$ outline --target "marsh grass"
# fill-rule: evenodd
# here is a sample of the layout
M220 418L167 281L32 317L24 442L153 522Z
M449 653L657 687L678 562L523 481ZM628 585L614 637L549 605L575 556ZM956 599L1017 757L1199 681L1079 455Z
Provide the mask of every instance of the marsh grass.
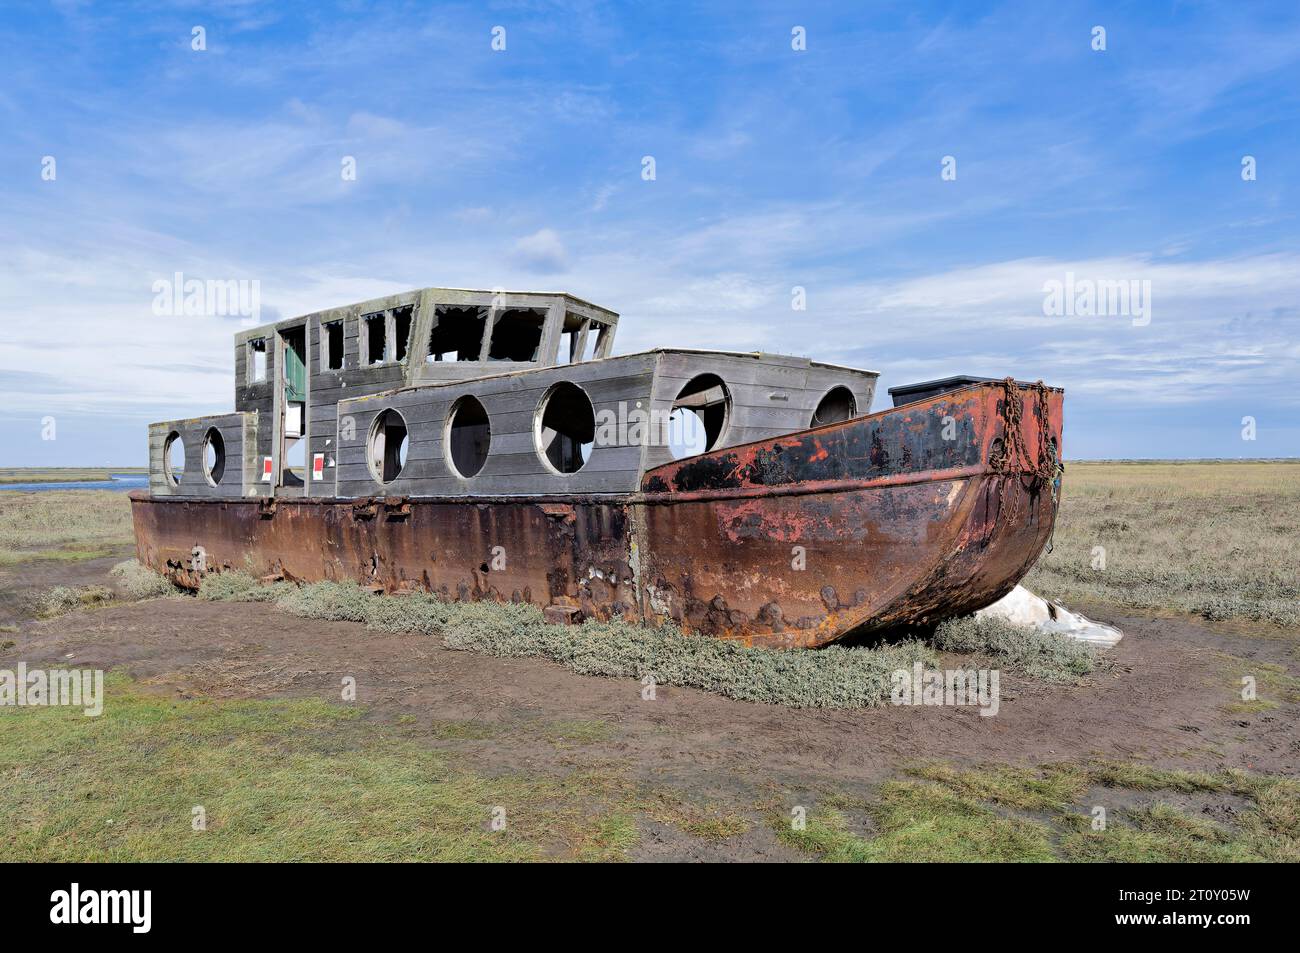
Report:
M48 619L57 617L79 609L104 605L113 601L115 597L113 591L105 586L94 585L73 587L63 586L54 586L35 595L29 600L29 609L32 615L40 619Z
M1230 690L1239 699L1225 705L1225 710L1241 712L1263 711L1280 707L1280 703L1295 704L1300 703L1300 677L1291 674L1285 665L1244 658L1225 652L1214 652L1213 657L1219 661L1224 675L1230 683ZM1246 675L1254 680L1254 686L1257 697L1249 701L1240 698Z
M112 567L109 572L121 592L104 585L56 586L23 596L19 602L30 615L38 619L50 619L81 609L107 606L123 600L130 601L164 597L180 597L179 591L164 577L141 565L136 560L125 560Z
M265 701L180 700L148 692L122 676L109 674L104 715L94 719L68 708L0 708L0 835L10 856L37 861L162 861L621 860L638 844L641 818L669 824L702 841L725 841L751 829L750 810L766 813L777 839L817 859L854 862L1017 861L1300 861L1300 782L1237 771L1197 773L1115 762L960 768L944 763L918 763L861 797L825 793L808 811L806 829L794 830L779 798L750 805L702 803L674 791L643 788L615 763L577 762L564 777L513 771L483 775L455 750L427 748L417 730L374 722L359 708L309 699ZM1184 796L1233 795L1249 802L1228 827L1160 800L1165 793ZM1107 788L1125 792L1104 831L1090 830L1089 804L1107 802ZM604 737L585 722L542 725L563 741ZM505 809L506 829L493 830L489 821L495 808ZM203 807L207 830L193 830L194 807Z
M89 468L74 467L70 468L0 468L0 487L7 484L22 484L80 482L103 482L111 479L114 474L137 474L142 475L148 472L146 468Z
M934 652L915 640L874 648L829 648L813 652L784 652L750 648L710 638L685 635L673 626L649 627L619 622L590 621L577 626L548 625L537 607L525 604L444 602L429 594L419 593L398 597L378 596L356 584L326 582L300 586L260 587L255 579L242 573L229 572L207 576L200 588L199 598L232 601L272 601L279 609L304 618L357 622L378 630L438 635L447 648L513 658L534 657L556 662L580 674L635 678L657 684L695 687L740 700L801 707L854 708L880 705L888 699L895 670L911 668L914 662L934 663Z
M47 559L80 560L100 557L120 552L134 543L129 499L122 492L85 490L32 493L0 492L0 565Z
M66 708L0 709L0 838L9 857L33 861L390 861L397 860L504 861L542 859L621 860L638 839L634 818L641 802L635 787L615 772L580 768L565 779L509 773L485 778L448 753L429 750L392 729L359 719L360 710L313 700L276 701L174 700L145 693L123 677L109 675L104 715L92 719ZM207 830L192 830L193 807L204 807ZM493 808L505 809L505 830L490 829Z
M304 618L357 622L379 630L439 635L447 648L481 652L500 657L548 659L581 674L654 680L656 684L696 687L739 700L811 708L859 708L885 704L891 695L893 674L919 661L928 666L937 664L936 650L969 654L1032 678L1069 683L1094 670L1097 656L1088 646L1053 635L995 620L959 619L941 624L928 644L914 639L865 647L830 647L816 651L794 652L747 648L731 642L684 634L674 626L649 627L626 623L589 621L577 626L546 625L538 608L523 604L445 602L432 595L378 596L354 583L326 582L297 586L282 583L264 587L246 573L228 572L207 576L199 591L200 599L273 602L279 609Z
M1068 463L1053 552L1040 558L1025 584L1039 595L1070 603L1097 602L1143 609L1188 612L1213 620L1244 619L1284 626L1300 624L1300 462L1226 462L1218 463ZM1094 569L1094 547L1105 548L1105 569Z
M144 599L178 595L178 591L167 578L131 559L116 564L110 571L117 584L131 599L140 600Z
M868 812L874 828L873 837L852 831L844 812L835 806L809 812L804 830L795 829L784 815L774 822L778 836L784 843L830 862L974 862L995 861L1040 862L1054 860L1049 829L1037 822L1001 816L971 797L964 797L941 785L902 780L883 783Z
M905 769L910 778L886 782L859 809L871 828L868 835L855 830L844 802L830 797L808 812L805 830L796 830L784 814L770 816L779 839L820 859L831 861L1037 861L1184 862L1294 861L1300 858L1300 781L1231 771L1213 774L1168 770L1140 764L1099 761L1081 764L1053 764L1031 767L996 764L967 770L943 763L914 764ZM1231 828L1180 810L1158 798L1165 792L1186 795L1230 795L1250 800ZM1152 795L1147 803L1110 810L1106 830L1092 831L1090 801L1106 804L1106 788Z
M1098 653L1086 644L1034 628L1018 626L999 619L968 616L944 621L935 630L929 642L936 650L973 655L987 659L1009 670L1040 680L1061 683L1073 683L1094 670L1098 663Z

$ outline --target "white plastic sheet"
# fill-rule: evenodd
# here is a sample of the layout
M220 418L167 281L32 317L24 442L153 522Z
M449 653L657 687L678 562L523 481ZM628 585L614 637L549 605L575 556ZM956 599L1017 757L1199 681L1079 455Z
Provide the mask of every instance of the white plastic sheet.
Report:
M1122 632L1111 626L1095 622L1080 614L1072 612L1059 604L1042 599L1018 584L1007 596L987 607L976 612L976 617L1001 619L1011 624L1036 627L1072 639L1101 647L1112 647L1123 638Z

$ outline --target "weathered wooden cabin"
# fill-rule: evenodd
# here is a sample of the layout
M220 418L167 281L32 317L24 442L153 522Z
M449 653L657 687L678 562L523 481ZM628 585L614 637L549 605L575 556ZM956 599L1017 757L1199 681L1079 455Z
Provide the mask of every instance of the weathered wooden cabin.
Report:
M877 374L795 357L769 354L663 349L612 357L618 314L567 294L427 288L294 318L240 332L235 337L235 413L155 423L150 428L150 490L153 497L436 497L627 493L637 490L644 472L679 456L741 444L866 414L873 400ZM674 432L693 438L677 444Z

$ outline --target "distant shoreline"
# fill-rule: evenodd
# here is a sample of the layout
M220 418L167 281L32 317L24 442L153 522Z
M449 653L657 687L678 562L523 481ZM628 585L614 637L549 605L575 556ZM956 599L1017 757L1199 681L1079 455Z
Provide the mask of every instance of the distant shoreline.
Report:
M1300 464L1300 457L1280 457L1276 458L1113 458L1065 459L1063 463L1080 465L1093 464L1161 465L1226 464Z
M0 468L0 487L9 484L69 483L95 483L111 481L115 475L146 476L149 470L145 467L80 468L76 467L63 468L37 467L30 468L14 467L12 468Z

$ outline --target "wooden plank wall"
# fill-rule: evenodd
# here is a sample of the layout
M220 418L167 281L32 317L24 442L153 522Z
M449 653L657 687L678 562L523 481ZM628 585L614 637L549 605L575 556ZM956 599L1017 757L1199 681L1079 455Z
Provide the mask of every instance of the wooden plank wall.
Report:
M275 382L277 371L277 342L273 327L263 327L240 333L236 337L235 370L235 412L255 413L266 425L259 428L255 436L256 444L249 455L258 458L272 454L274 432L271 423L274 419L275 401ZM249 342L265 338L267 351L267 371L265 381L257 383L250 382L251 362L249 358Z
M730 396L729 419L715 449L764 439L808 428L820 399L835 385L847 386L854 395L858 417L868 413L873 402L876 373L821 365L804 358L770 354L714 354L702 352L663 350L652 398L656 408L670 407L683 388L699 374L715 374L723 380ZM648 448L646 470L673 460L667 447Z
M572 381L586 392L597 415L604 409L618 415L620 402L628 407L649 402L656 360L654 353L580 364L532 370L446 384L423 385L390 394L346 400L339 404L339 445L337 491L340 497L387 495L433 496L598 493L625 492L635 487L643 453L642 446L594 446L586 463L576 474L558 474L546 465L536 450L534 424L539 405L549 388L560 380ZM489 417L491 437L486 463L478 474L466 480L453 472L445 460L443 442L446 417L454 401L469 393L480 399ZM405 418L410 440L407 462L398 478L385 486L374 479L367 461L367 442L376 416L391 407Z
M341 402L337 492L340 497L383 495L438 496L614 493L635 491L645 470L673 459L667 447L646 444L594 446L586 464L574 474L555 474L537 452L534 430L543 397L556 381L572 381L587 393L599 422L603 411L625 420L634 407L667 415L681 389L698 374L714 373L724 381L730 397L729 420L717 446L724 447L808 428L819 399L834 386L843 385L853 391L859 415L869 412L876 382L874 373L819 365L803 358L669 351L652 352L440 385L427 385ZM465 480L447 466L443 444L447 412L464 393L476 395L488 413L492 434L487 461L479 474ZM378 414L391 407L403 415L411 439L407 462L397 479L386 485L376 480L367 461L369 433Z
M156 496L179 496L213 498L231 498L262 493L259 482L261 457L256 453L258 418L257 413L237 413L154 423L149 428L150 493ZM222 435L225 451L225 466L221 481L216 487L209 483L203 469L203 444L208 431L214 427ZM178 484L173 485L166 475L164 452L167 440L172 433L178 434L184 445L185 467Z

